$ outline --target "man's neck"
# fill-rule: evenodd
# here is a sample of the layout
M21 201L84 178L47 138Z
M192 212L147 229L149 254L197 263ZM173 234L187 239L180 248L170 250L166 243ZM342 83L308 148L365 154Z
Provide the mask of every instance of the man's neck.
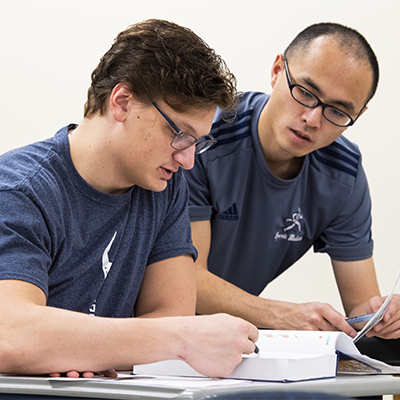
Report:
M116 186L117 176L113 159L112 152L105 135L109 135L113 128L107 125L106 120L101 117L95 116L91 118L86 118L80 123L78 127L70 132L69 137L71 158L76 169L83 179L91 186L101 192L111 194L117 194L126 192L129 188L123 189Z
M299 158L292 158L287 160L283 160L265 159L272 174L282 179L292 179L296 177L300 172L304 161L303 157Z
M275 137L272 131L273 127L272 128L268 122L268 114L266 106L260 116L258 127L258 133L264 157L272 174L282 179L293 179L300 173L304 161L304 157L294 157L281 149L274 138Z

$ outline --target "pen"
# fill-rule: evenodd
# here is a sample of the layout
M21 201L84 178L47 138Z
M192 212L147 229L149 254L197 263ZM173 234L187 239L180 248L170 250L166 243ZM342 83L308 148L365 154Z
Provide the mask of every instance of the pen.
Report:
M347 322L351 325L356 323L361 322L369 321L375 314L376 313L370 313L372 314L367 314L354 317L346 319L346 323Z
M257 345L255 345L255 348L254 353L258 354L259 353L259 349Z

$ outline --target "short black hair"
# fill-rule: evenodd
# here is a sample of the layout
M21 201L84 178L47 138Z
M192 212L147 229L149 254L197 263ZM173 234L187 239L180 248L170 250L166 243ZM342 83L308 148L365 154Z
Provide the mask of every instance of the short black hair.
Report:
M287 58L297 50L306 48L316 39L322 36L332 36L337 42L339 46L349 52L357 59L367 61L372 70L373 80L369 95L365 104L375 95L377 89L379 78L379 66L377 58L372 48L364 36L354 29L338 23L328 22L318 23L309 26L299 33L293 40L286 49L284 53L284 57Z

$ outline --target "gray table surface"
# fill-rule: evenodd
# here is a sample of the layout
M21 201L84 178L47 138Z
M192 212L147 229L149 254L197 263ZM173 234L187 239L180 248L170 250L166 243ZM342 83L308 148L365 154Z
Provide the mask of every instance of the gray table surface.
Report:
M344 396L356 397L391 394L400 394L400 377L388 375L341 375L335 378L288 383L264 382L253 382L247 381L242 383L229 385L204 387L186 387L179 378L173 386L155 386L150 378L140 379L136 378L119 380L96 379L92 380L60 380L43 377L20 377L0 376L0 393L32 394L46 396L55 396L86 397L102 399L152 399L156 398L167 399L205 399L216 394L227 394L245 392L249 390L264 392L279 391L301 391L327 393L332 393Z

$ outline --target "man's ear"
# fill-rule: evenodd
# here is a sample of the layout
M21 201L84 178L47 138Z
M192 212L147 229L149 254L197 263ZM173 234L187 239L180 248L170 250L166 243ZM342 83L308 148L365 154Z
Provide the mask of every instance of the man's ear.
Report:
M282 72L284 69L284 65L283 56L282 54L278 54L272 66L271 73L271 87L274 88L277 79L281 71Z
M358 118L363 115L366 110L367 112L368 106L364 106L364 107L358 117Z
M129 102L132 97L132 93L128 89L126 83L121 82L114 87L112 91L110 96L109 103L110 110L114 118L118 122L124 122L126 118L129 107Z

